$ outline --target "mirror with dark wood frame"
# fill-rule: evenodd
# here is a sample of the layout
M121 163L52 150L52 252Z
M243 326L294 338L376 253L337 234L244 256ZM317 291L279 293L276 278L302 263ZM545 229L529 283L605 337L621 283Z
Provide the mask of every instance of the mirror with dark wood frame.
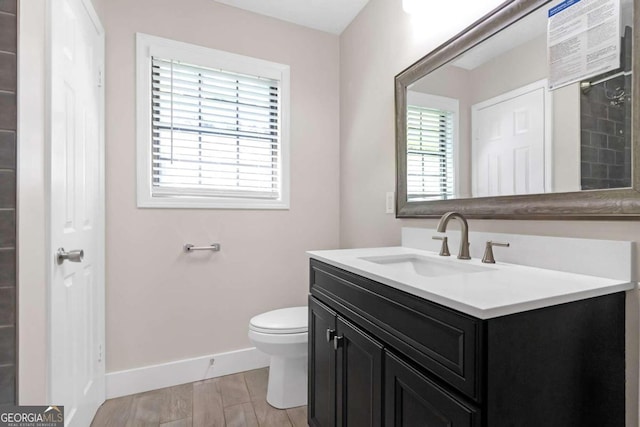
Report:
M638 45L639 0L517 0L507 2L396 76L397 217L435 217L453 209L471 218L540 219L561 219L632 218L640 216L640 181L637 139L640 119L637 113L640 101L638 78L633 72L640 60L635 50Z

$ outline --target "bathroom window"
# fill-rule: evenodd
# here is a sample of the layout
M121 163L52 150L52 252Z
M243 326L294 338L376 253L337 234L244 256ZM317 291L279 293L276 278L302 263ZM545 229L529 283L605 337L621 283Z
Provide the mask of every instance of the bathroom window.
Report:
M452 99L415 92L408 92L407 121L407 201L447 200L455 197L455 143L457 132L458 100Z
M289 66L145 35L137 34L138 74L138 207L261 209L285 209L289 208L288 155L288 130Z

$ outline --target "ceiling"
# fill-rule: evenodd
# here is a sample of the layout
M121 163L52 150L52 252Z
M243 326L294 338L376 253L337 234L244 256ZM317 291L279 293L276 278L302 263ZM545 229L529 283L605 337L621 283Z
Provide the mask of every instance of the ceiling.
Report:
M322 31L339 35L351 22L368 2L370 0L213 0L224 4L297 24Z

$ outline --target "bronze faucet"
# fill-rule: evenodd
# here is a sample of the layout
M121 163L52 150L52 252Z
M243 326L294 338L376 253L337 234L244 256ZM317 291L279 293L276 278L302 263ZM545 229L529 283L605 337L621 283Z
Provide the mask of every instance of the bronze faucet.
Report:
M461 214L457 212L446 212L441 218L438 224L437 229L438 232L442 233L446 232L446 228L448 223L450 219L455 218L460 222L461 226L461 234L459 252L457 258L467 260L471 259L469 252L468 229L468 224L466 218Z

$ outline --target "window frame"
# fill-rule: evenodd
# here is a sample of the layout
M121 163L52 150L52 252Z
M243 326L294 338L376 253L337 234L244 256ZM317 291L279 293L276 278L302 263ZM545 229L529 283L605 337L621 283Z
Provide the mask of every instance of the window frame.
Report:
M453 178L453 197L449 198L442 198L436 200L452 200L460 198L461 188L459 163L459 132L460 102L458 99L409 90L407 90L407 110L410 105L452 112L452 156ZM407 188L407 202L409 196Z
M286 65L205 47L136 32L136 124L137 207L142 208L191 208L214 209L289 209L290 205L290 67ZM280 82L280 143L281 155L280 160L281 184L279 198L275 199L240 197L232 197L181 195L153 195L152 178L152 60L153 56L176 60L203 67L215 68L237 73L270 78Z

